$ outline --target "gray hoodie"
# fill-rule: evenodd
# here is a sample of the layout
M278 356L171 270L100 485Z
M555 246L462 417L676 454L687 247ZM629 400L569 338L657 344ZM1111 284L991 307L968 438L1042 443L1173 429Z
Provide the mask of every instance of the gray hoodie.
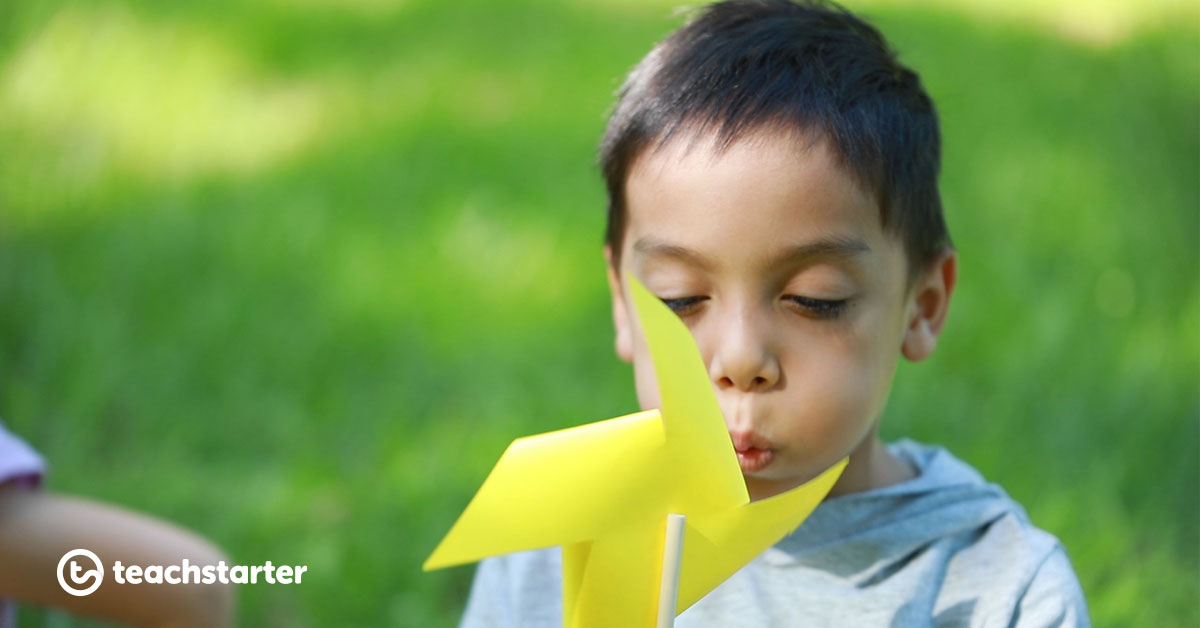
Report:
M760 555L676 619L676 628L788 626L1090 626L1085 600L1064 549L1053 536L1032 526L1024 510L995 485L986 483L979 473L941 448L904 440L890 446L892 452L911 463L919 473L915 479L885 488L833 498L822 503L802 526ZM506 627L556 627L561 625L561 554L558 547L488 559L479 565L461 626L465 628Z

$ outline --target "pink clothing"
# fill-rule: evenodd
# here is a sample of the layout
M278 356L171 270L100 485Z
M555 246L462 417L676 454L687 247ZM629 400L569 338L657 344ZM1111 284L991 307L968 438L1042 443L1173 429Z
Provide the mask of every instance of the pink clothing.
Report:
M0 421L0 485L14 484L30 487L38 487L46 470L43 458L25 442L8 432L3 423ZM15 605L0 598L0 628L13 628L15 624Z
M39 485L45 469L44 461L40 455L23 441L7 431L2 421L0 421L0 485L12 482L17 482L24 485L35 486Z

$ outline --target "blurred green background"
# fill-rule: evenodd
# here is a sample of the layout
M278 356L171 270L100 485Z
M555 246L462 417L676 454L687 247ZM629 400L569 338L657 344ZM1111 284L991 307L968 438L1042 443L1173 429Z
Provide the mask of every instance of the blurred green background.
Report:
M308 564L302 586L242 586L239 615L243 626L452 626L470 585L471 567L426 574L418 568L512 438L634 411L631 372L613 356L600 246L604 198L593 152L622 73L680 21L669 2L455 2L367 0L55 3L19 0L0 3L0 417L51 461L50 488L110 500L182 523L214 539L239 562ZM1035 522L1065 541L1099 626L1196 625L1200 569L1200 13L1192 3L927 2L848 2L875 21L922 76L942 112L945 140L944 199L963 266L948 330L935 357L899 372L882 432L944 444L1024 503ZM21 625L92 625L60 614L24 607Z

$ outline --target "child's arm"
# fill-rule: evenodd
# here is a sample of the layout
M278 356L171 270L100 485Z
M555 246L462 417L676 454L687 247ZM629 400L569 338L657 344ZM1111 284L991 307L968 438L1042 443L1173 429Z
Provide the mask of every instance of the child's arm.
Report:
M174 565L187 558L191 564L210 565L227 558L207 540L167 522L103 503L0 485L0 597L33 604L54 606L76 614L92 616L136 626L173 627L220 627L232 625L233 593L231 585L213 584L117 584L111 568L117 559L126 565ZM80 598L66 593L57 582L56 568L63 554L78 547L97 553L105 569L103 584L91 594Z

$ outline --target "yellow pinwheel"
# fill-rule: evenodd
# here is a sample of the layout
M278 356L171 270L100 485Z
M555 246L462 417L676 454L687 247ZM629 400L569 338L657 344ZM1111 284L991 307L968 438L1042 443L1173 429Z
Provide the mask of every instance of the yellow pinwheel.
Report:
M805 485L767 499L751 502L711 384L692 337L680 319L631 276L627 277L633 302L654 363L662 408L516 440L508 447L471 502L423 566L427 570L473 562L492 555L563 545L564 627L655 626L660 604L670 605L672 592L678 594L668 616L682 612L756 556L798 526L827 494L847 463L844 459ZM664 551L672 553L664 531L671 514L684 516L681 566L669 589L664 589Z

